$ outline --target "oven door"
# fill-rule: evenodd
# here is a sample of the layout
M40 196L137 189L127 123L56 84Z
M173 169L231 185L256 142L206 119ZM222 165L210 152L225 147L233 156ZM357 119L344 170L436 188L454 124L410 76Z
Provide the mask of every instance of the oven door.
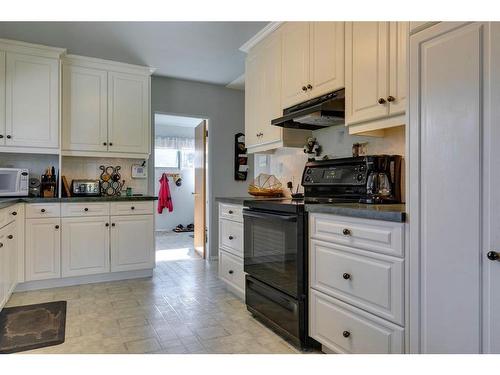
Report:
M252 277L277 289L294 298L298 298L298 278L299 260L302 255L302 231L298 229L303 225L299 215L244 209L243 213L244 219L244 271Z

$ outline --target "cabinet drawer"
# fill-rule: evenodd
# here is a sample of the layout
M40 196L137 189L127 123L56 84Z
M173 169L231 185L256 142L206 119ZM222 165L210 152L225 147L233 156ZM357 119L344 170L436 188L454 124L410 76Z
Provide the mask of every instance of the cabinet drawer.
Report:
M73 217L96 216L109 216L110 210L109 203L101 202L84 202L82 203L63 203L61 206L61 213L62 217Z
M312 337L328 348L338 353L370 354L374 353L383 354L404 353L404 329L364 311L351 306L310 288L310 309L309 332Z
M225 204L221 203L219 205L219 217L243 223L243 217L242 213L243 207L238 205Z
M60 217L60 203L34 203L26 205L26 218L41 218Z
M231 254L224 251L220 251L219 256L219 277L236 288L241 292L244 293L245 287L245 280L243 268L243 260Z
M394 223L377 220L350 218L335 215L323 214L313 214L309 214L310 228L310 237L312 238L372 251L400 257L404 257L404 225L399 223Z
M404 314L404 288L403 275L404 263L403 259L381 255L371 252L353 249L340 245L327 243L315 240L310 240L310 287L354 305L403 326Z
M153 214L153 201L127 201L123 202L111 202L111 215L142 215Z
M239 257L243 257L243 224L241 223L231 221L224 219L219 219L219 246L225 250Z

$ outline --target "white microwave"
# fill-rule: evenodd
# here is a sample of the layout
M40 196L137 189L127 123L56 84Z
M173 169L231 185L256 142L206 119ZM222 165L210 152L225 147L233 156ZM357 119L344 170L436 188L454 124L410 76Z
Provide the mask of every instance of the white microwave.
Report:
M28 196L29 184L29 173L28 169L10 168L0 168L0 196Z

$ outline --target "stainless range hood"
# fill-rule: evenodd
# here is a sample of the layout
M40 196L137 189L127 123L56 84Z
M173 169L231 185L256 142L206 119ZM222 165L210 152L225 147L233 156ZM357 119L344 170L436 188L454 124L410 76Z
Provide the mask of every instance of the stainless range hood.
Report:
M272 125L289 128L312 130L318 130L329 126L345 124L345 90L341 89L307 101L288 108L283 111L283 116L271 121Z

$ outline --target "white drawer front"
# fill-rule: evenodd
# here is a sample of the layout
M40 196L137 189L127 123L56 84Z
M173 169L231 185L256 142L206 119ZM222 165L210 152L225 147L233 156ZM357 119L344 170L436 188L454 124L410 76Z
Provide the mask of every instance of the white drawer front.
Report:
M225 281L229 283L234 287L244 293L245 287L245 278L243 268L243 260L231 254L224 251L220 251L219 256L219 277Z
M26 218L41 218L60 217L60 203L34 203L26 205Z
M142 215L153 214L154 210L153 201L127 201L125 202L111 202L111 215Z
M312 337L328 348L338 353L371 354L387 354L396 353L400 354L404 352L404 329L364 311L351 306L310 288L310 309L309 332Z
M17 214L16 210L18 205L17 204L6 208L0 209L0 228L4 227L5 226L11 222L15 220ZM15 216L12 212L16 212Z
M354 305L403 326L404 318L404 284L403 277L404 263L403 259L381 255L371 252L354 249L339 245L313 240L310 240L310 287Z
M61 213L63 217L73 217L96 216L109 216L110 210L109 203L105 202L84 202L82 203L62 203L61 208Z
M243 207L239 205L235 205L222 203L219 203L219 217L243 223L243 217L242 213Z
M219 219L219 243L220 247L229 252L240 257L243 257L243 224L241 223L231 221L224 219Z
M395 223L377 220L350 218L334 215L309 213L310 229L310 237L331 242L400 257L404 257L404 225L401 223Z

